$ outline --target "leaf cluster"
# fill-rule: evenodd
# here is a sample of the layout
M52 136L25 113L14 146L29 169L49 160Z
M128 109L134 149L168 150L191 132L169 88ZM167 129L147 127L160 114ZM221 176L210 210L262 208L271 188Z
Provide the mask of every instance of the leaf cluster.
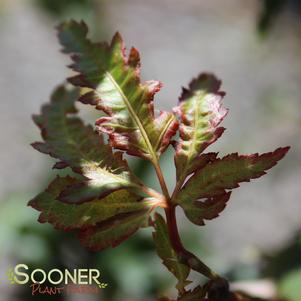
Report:
M82 244L91 250L99 251L109 247L115 247L132 235L141 227L152 226L154 230L153 236L157 251L163 262L178 280L177 287L180 293L180 300L197 300L188 296L203 294L201 290L194 290L191 294L184 289L190 283L187 279L191 269L201 270L200 263L192 254L184 250L177 232L174 211L177 206L181 207L190 221L197 225L204 225L205 221L217 217L225 208L233 189L239 187L239 183L260 177L286 154L288 147L280 148L266 154L239 155L235 153L222 157L215 153L204 151L224 133L224 129L220 124L228 112L222 103L225 93L220 90L221 82L213 74L203 73L191 81L188 87L183 89L178 104L172 112L160 111L157 115L154 106L154 99L162 84L154 80L142 82L140 78L140 56L138 50L132 47L127 56L123 40L118 32L109 43L94 43L89 39L87 26L82 22L69 21L61 24L58 28L58 36L64 52L69 55L72 61L70 67L74 73L68 80L69 84L60 85L54 92L49 103L43 106L41 112L33 117L35 124L39 127L43 141L32 144L35 149L52 157L56 160L53 168L58 169L70 168L71 174L65 177L57 176L50 184L47 189L30 201L29 205L40 211L39 221L51 223L57 229L77 232ZM151 162L155 169L163 191L158 192L142 183L131 171L125 158L125 154L138 157ZM174 158L176 173L175 187L172 193L168 191L160 165L160 157L170 145L175 149ZM104 113L96 122L94 127L86 124L77 116L76 101L90 105ZM155 208L165 208L167 220L157 213L153 215Z

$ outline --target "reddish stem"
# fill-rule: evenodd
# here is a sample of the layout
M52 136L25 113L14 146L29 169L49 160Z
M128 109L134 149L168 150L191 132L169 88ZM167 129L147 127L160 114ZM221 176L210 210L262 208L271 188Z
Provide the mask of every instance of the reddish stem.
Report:
M176 216L175 205L169 204L168 208L165 209L165 211L170 240L172 245L174 249L178 255L182 263L188 266L192 269L202 274L208 278L212 280L220 279L220 276L214 272L197 257L192 253L185 249L181 241L177 225Z
M223 279L219 275L214 272L206 265L196 256L192 253L185 249L181 241L177 225L176 216L176 212L175 210L176 206L172 203L163 174L158 161L153 162L160 184L163 193L166 199L166 204L165 211L168 229L170 240L173 248L179 256L181 262L189 267L194 270L200 273L208 278L212 280L216 280ZM177 189L181 188L177 186ZM226 280L223 281L227 282Z

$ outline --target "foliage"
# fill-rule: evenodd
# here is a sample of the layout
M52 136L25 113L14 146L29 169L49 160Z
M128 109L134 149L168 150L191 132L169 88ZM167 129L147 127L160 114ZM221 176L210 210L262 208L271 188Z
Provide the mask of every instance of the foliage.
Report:
M159 257L163 260L163 264L168 268L171 273L173 273L178 280L177 288L181 291L184 291L185 286L191 283L186 279L189 275L190 271L189 267L181 263L181 260L178 255L173 248L168 233L168 229L164 219L160 214L156 213L155 215L154 228L153 237L154 241Z
M288 299L286 300L296 301L300 300L301 296L301 289L300 285L301 277L301 269L296 269L291 272L285 275L281 281L279 286L280 294L283 298Z
M196 256L184 248L177 227L175 211L177 206L181 206L189 220L198 225L204 225L204 221L217 217L226 206L232 189L239 187L239 183L260 177L286 154L289 148L279 148L274 151L260 155L240 155L234 153L219 159L218 153L204 153L205 149L217 140L224 133L224 128L219 126L228 111L221 105L225 93L220 90L221 82L213 74L203 73L193 80L187 89L183 89L178 106L171 112L154 113L154 97L161 87L161 83L157 81L141 82L140 77L140 56L136 49L132 48L127 57L122 37L117 33L113 38L111 43L94 43L89 39L87 26L82 22L69 21L58 26L58 36L64 52L70 55L73 62L70 68L76 73L68 80L73 87L66 85L59 86L55 91L49 103L43 107L41 113L32 119L40 129L43 142L32 143L34 148L56 159L55 169L71 168L71 175L63 177L57 176L46 190L30 201L29 205L40 211L39 222L50 222L57 229L76 231L83 245L92 250L97 251L118 245L142 227L150 226L154 228L153 237L157 252L164 264L178 279L179 300L249 300L236 293L229 292L228 282L210 269ZM153 164L163 192L158 192L142 183L131 171L124 157L125 154L142 158ZM161 154L171 145L175 147L175 163L177 179L173 193L169 194L159 162ZM97 119L95 131L90 125L86 125L76 114L75 104L76 100L93 106L107 115ZM192 290L186 289L190 282L187 278L192 269L211 279L204 287L198 287ZM157 213L153 214L157 208L164 208L166 219ZM179 136L177 140L172 139L179 129Z
M259 31L261 34L265 34L271 27L274 23L279 15L285 11L289 9L295 14L296 12L299 13L299 18L301 11L301 2L298 0L261 0L261 6L262 6L257 26Z
M82 13L84 11L82 10L87 10L92 9L89 7L93 4L91 0L63 0L65 1L57 0L34 0L35 3L47 12L54 16L60 16L65 14L63 13L70 11L70 9L75 8L73 7L80 9Z

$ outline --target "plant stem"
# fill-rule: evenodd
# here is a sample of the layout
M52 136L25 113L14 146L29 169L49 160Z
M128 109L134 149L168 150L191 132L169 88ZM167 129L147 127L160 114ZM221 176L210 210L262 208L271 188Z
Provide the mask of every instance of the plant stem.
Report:
M183 178L182 180L181 178L179 181L178 180L175 188L172 194L171 199L171 200L175 199L175 198L180 190L184 182Z
M166 208L168 206L167 201L165 197L165 196L153 189L142 184L140 186L142 190L143 191L150 196L158 200L161 207Z
M175 210L176 206L172 203L162 171L158 161L153 162L160 184L163 193L166 199L166 205L165 210L167 226L168 226L169 237L174 250L175 250L179 257L182 263L212 280L223 279L218 274L214 272L196 256L192 253L185 249L182 243L179 233L177 225L176 216L176 212ZM173 196L177 194L182 185L178 182L175 190Z
M162 191L164 195L169 202L170 198L170 197L168 189L162 172L160 165L158 161L157 161L153 163L155 168Z
M197 257L192 253L185 249L181 241L179 234L176 219L175 208L176 207L172 205L165 209L170 240L174 249L179 256L182 263L188 266L192 269L200 273L208 278L212 280L220 279L221 277L213 271Z

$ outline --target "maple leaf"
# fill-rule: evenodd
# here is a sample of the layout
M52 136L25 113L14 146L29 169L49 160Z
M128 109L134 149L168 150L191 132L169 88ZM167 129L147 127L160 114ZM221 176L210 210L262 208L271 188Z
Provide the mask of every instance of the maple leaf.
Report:
M155 215L154 226L155 231L153 233L153 238L156 248L159 257L163 260L163 264L167 267L170 272L173 273L178 280L177 288L179 291L183 291L185 287L191 282L187 280L187 278L190 272L190 268L180 262L180 259L178 255L174 250L171 243L168 233L166 222L160 214L156 213Z
M220 91L221 83L213 74L203 73L190 82L188 89L184 88L181 96L179 100L179 104L174 110L180 120L179 130L181 135L176 143L175 163L177 174L177 184L172 197L172 202L182 207L187 217L194 223L200 225L204 225L204 220L216 218L224 209L230 197L230 192L228 190L238 187L239 182L247 181L265 174L264 171L275 165L277 161L283 157L289 148L281 148L272 153L264 154L260 156L256 154L248 156L239 156L236 154L229 155L222 159L217 159L217 153L210 153L204 154L203 151L223 134L224 128L219 126L226 115L228 110L223 107L222 102L225 93Z
M145 158L157 163L159 155L169 146L171 137L177 132L178 123L174 115L168 112L160 112L159 116L155 118L153 103L154 95L161 89L161 83L157 81L149 81L142 84L139 77L140 69L140 59L138 51L134 48L131 49L129 57L126 57L124 44L119 32L114 36L110 45L103 43L93 43L87 37L88 29L84 22L69 21L62 24L58 27L60 41L63 46L63 51L70 54L74 62L70 67L79 74L68 79L73 85L90 89L79 99L84 103L95 105L97 109L103 110L108 116L102 117L96 122L98 130L108 134L112 146L125 151L129 154Z
M224 131L224 128L218 126L226 115L228 111L220 104L225 93L220 91L221 81L211 74L202 73L195 79L191 81L188 89L183 88L182 94L179 99L179 106L174 109L181 121L179 128L180 134L180 138L176 145L175 163L177 171L177 180L182 181L190 174L202 166L204 157L200 155L206 148L220 137Z
M228 282L213 271L194 254L185 249L177 227L176 207L181 206L189 220L198 225L203 225L205 221L217 217L224 209L230 197L232 189L239 187L239 183L246 182L264 175L268 169L272 168L287 152L290 147L280 148L266 154L240 155L234 153L219 159L217 153L204 153L205 149L219 138L225 130L220 124L228 112L221 103L225 93L220 90L221 82L212 74L202 73L190 83L188 88L183 90L178 106L174 110L179 122L173 113L163 112L155 116L153 100L155 95L161 88L161 83L157 81L149 81L144 83L140 82L140 57L138 51L133 47L127 57L125 53L125 47L121 36L117 33L110 44L104 43L93 43L88 38L88 29L83 22L70 21L61 24L58 28L58 34L64 52L70 54L73 61L71 68L77 73L68 80L76 88L70 89L65 86L58 87L52 95L50 103L43 106L40 114L33 117L35 123L41 130L43 141L33 143L34 148L57 159L54 169L68 168L72 169L72 176L56 177L46 189L28 203L40 213L38 221L51 223L56 229L76 231L82 244L91 250L98 251L110 247L115 247L132 235L141 227L154 226L153 237L159 257L163 260L163 264L173 273L178 280L179 301L192 300L253 300L239 293L230 292ZM145 185L130 171L127 163L123 156L124 152L152 161L162 190L162 194ZM160 156L172 142L175 147L175 161L177 182L173 192L170 196L159 162ZM78 117L75 103L78 99L84 103L93 105L107 115L97 120L96 125L97 132ZM188 291L184 288L191 282L187 280L191 269L211 279L207 284ZM152 219L151 214L159 206L165 208L166 222L161 215L157 214ZM170 140L177 131L180 126L179 140L175 142ZM104 141L108 134L109 145ZM152 198L144 197L145 193ZM119 150L113 153L113 148Z
M150 209L148 208L139 211L122 214L117 215L110 219L98 224L96 227L89 228L81 231L79 236L81 243L89 249L93 251L100 251L106 248L111 247L115 247L135 233L139 228L149 226L149 217Z
M44 223L49 222L57 229L68 231L74 230L78 232L83 245L92 250L99 250L110 246L115 247L136 231L147 222L150 213L153 208L151 202L124 189L114 192L100 200L96 199L87 203L79 204L68 204L61 202L58 198L61 192L70 185L78 183L80 180L69 176L63 177L57 176L51 183L46 190L38 195L28 203L30 206L41 212L39 218L39 222Z
M60 168L69 167L75 172L83 176L83 180L75 184L71 184L62 191L59 197L62 201L75 203L79 203L88 201L105 196L113 191L125 188L129 188L138 189L139 186L135 178L129 171L126 161L122 159L122 153L113 153L110 146L104 143L102 135L95 133L91 126L85 126L81 120L73 114L77 112L74 104L78 97L78 90L68 90L65 86L61 86L56 89L51 98L51 102L43 107L40 115L35 115L33 118L35 122L40 128L44 142L37 142L32 144L34 148L55 158L59 159L59 162L55 164L54 168Z
M267 173L265 171L273 167L281 159L282 159L289 149L289 147L279 148L273 152L265 153L261 155L256 154L243 156L236 153L226 156L220 159L218 158L208 163L202 168L196 171L188 180L173 201L184 209L186 215L192 222L200 225L204 225L204 219L211 219L217 216L224 208L229 198L230 194L227 190L233 189L239 187L239 182L248 182L252 179L257 178ZM205 198L205 202L198 201Z

